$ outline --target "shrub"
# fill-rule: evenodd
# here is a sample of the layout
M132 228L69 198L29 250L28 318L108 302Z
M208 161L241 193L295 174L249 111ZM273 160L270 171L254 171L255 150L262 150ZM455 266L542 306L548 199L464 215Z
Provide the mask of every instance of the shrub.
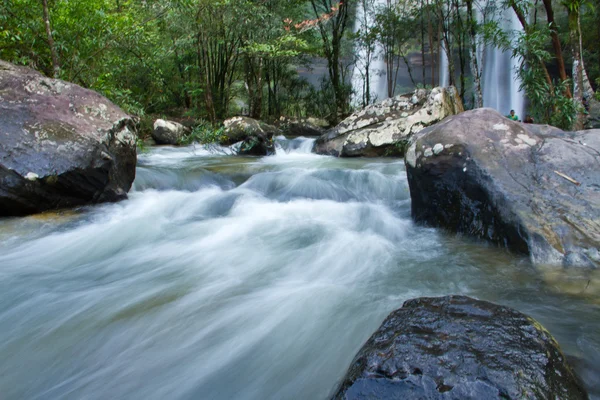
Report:
M181 139L180 144L183 145L188 145L194 143L207 144L220 142L224 135L224 127L220 126L216 127L207 121L200 121L198 125L195 126L190 134L186 135Z

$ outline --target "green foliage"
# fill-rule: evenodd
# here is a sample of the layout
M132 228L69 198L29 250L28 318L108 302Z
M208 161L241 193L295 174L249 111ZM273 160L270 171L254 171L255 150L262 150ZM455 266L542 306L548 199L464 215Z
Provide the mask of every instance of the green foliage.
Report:
M577 102L565 95L568 86L571 82L555 80L550 85L542 66L551 60L552 56L548 49L548 39L550 35L549 26L540 24L532 27L526 32L518 32L518 33L502 31L496 22L486 23L483 28L484 36L486 41L508 51L511 50L513 58L519 60L519 65L516 70L521 82L520 90L524 90L529 101L529 114L533 116L536 122L548 124L564 129L570 129L575 121L580 107Z
M202 121L197 125L196 125L190 134L184 136L180 142L181 145L188 145L194 143L207 144L218 143L223 139L224 135L224 126L215 126L207 121Z
M465 64L467 46L457 44L468 39L464 2L457 0L432 0L428 1L392 0L378 9L373 0L355 0L347 3L334 0L48 0L53 37L60 66L59 77L102 93L129 113L140 116L160 114L210 120L213 124L233 114L246 113L266 119L276 119L283 115L299 117L313 116L335 121L349 112L351 64L357 65L365 80L379 71L367 72L378 43L385 49L388 76L394 76L411 54L420 50L439 49L441 40L448 39L455 55ZM542 8L530 0L491 0L486 2L487 17L475 27L480 38L510 51L521 62L518 70L533 114L539 122L553 123L565 127L572 119L578 107L560 92L569 82L549 83L540 65L552 65L554 55ZM54 73L52 59L43 17L42 2L38 0L0 0L0 58L17 64L30 66L50 76ZM566 9L580 14L585 66L590 80L600 87L600 8L585 0L565 0L559 3L562 11L555 14L562 43L570 40ZM498 15L513 5L525 15L530 16L527 32L521 35L500 29L497 22L490 22L491 14ZM298 72L320 56L328 60L327 76L317 88L300 77ZM209 141L218 128L199 128L189 140ZM368 17L362 21L353 21L360 6L369 10ZM366 59L357 61L356 45L367 51ZM364 86L362 104L378 100L367 94ZM469 89L470 82L463 75L460 86ZM350 32L354 22L358 23L358 32ZM474 7L483 7L483 2L475 2ZM570 63L565 45L566 63ZM400 85L390 82L393 89Z
M556 79L551 86L547 81L540 65L547 62L551 59L551 55L546 49L546 44L549 33L548 27L544 26L530 32L519 35L512 56L521 60L521 64L517 71L522 83L520 88L524 89L531 103L531 113L537 121L555 126L564 129L570 129L576 118L579 107L575 101L565 95L566 89L570 81L561 82Z
M235 89L245 78L240 57L246 56L278 70L261 69L256 73L263 75L260 84L276 87L269 99L268 114L282 111L282 105L273 106L283 100L283 96L292 99L286 83L297 84L289 75L291 65L298 64L298 58L313 51L315 32L301 33L287 27L283 20L302 21L307 10L305 1L249 0L90 0L82 1L52 0L48 2L53 36L60 64L60 78L100 92L129 112L138 115L162 113L172 114L174 110L194 110L194 117L210 117L212 111L220 120L236 109L231 106ZM41 0L0 0L0 58L39 70L49 76L53 74L52 62L44 25ZM247 93L242 93L242 102L247 102Z
M156 118L152 115L142 115L140 118L138 137L139 139L144 140L151 137L153 130L153 125Z

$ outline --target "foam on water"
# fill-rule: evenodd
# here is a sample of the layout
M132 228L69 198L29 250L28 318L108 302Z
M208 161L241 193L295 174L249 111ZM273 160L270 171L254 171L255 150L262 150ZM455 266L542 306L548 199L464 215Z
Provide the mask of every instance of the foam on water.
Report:
M389 312L411 297L460 293L512 305L541 319L569 352L578 352L577 339L584 338L587 353L599 347L600 310L580 300L562 298L545 290L528 262L503 251L411 223L410 203L403 163L386 160L344 160L319 156L290 163L271 162L307 149L306 140L281 145L292 150L268 158L223 157L201 152L191 155L189 148L155 149L141 158L135 190L127 201L86 208L76 215L46 219L25 218L0 221L0 237L17 239L0 242L0 391L3 399L87 398L168 399L325 399L330 395L359 348Z

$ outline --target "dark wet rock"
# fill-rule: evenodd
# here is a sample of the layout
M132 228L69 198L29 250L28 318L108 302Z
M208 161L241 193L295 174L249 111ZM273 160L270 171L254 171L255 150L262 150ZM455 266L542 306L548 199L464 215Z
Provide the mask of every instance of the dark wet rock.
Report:
M410 137L424 128L440 121L449 116L463 111L463 105L455 88L438 88L431 90L420 89L413 93L390 98L356 112L318 138L315 145L315 153L344 157L363 156L374 156L402 155Z
M191 131L181 124L177 122L159 119L154 122L153 128L152 137L157 144L174 145L179 145L184 136Z
M512 309L463 296L449 296L437 298L419 298L405 302L402 308L392 312L361 349L353 361L334 399L474 399L586 399L587 395L565 359L553 337L535 320Z
M108 100L97 93L74 84L46 77L33 70L0 61L0 216L23 215L49 210L93 203L117 201L126 198L135 176L137 122Z
M284 135L288 137L297 137L301 136L308 137L320 136L325 132L324 126L327 127L326 122L312 118L302 119L293 119L282 117L277 123L277 127L281 130Z
M224 145L231 145L235 144L234 149L241 155L254 155L259 156L268 155L274 153L274 149L273 136L282 134L281 130L273 126L251 118L245 117L235 117L224 121L224 133L219 144Z
M533 262L540 265L589 266L600 266L600 257L597 250L600 246L600 130L564 132L554 127L521 123L510 121L491 109L477 109L454 116L418 134L407 151L405 160L412 202L412 215L415 221L486 239L521 253L530 255Z

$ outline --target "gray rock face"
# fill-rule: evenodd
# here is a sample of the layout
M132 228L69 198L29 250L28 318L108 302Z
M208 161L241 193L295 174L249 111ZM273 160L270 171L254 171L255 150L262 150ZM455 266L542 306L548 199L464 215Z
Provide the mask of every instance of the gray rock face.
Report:
M530 317L509 308L462 296L449 296L438 298L420 298L407 301L402 308L391 313L356 355L334 399L473 399L587 399L587 395L572 371L552 336L538 323Z
M0 216L23 215L54 209L108 201L116 201L126 198L135 176L137 123L120 109L105 98L97 93L63 81L48 78L30 69L0 61Z
M221 145L230 145L238 143L237 150L238 154L243 155L254 155L259 156L268 155L274 153L273 135L282 135L282 131L275 127L254 119L246 117L235 117L224 121L224 134L220 142Z
M178 145L181 141L185 134L189 132L189 130L181 124L176 122L159 119L154 122L152 137L156 142L158 144Z
M412 215L415 221L486 239L530 256L535 264L598 267L600 260L600 130L567 132L548 126L526 124L510 121L491 109L478 109L454 116L425 130L415 137L406 154L405 160L412 201Z
M353 114L317 139L315 147L316 153L344 157L402 155L410 137L426 127L436 123L447 117L463 111L463 105L455 88L443 88L439 87L430 91L423 89L418 90L412 94L397 96L367 107Z

